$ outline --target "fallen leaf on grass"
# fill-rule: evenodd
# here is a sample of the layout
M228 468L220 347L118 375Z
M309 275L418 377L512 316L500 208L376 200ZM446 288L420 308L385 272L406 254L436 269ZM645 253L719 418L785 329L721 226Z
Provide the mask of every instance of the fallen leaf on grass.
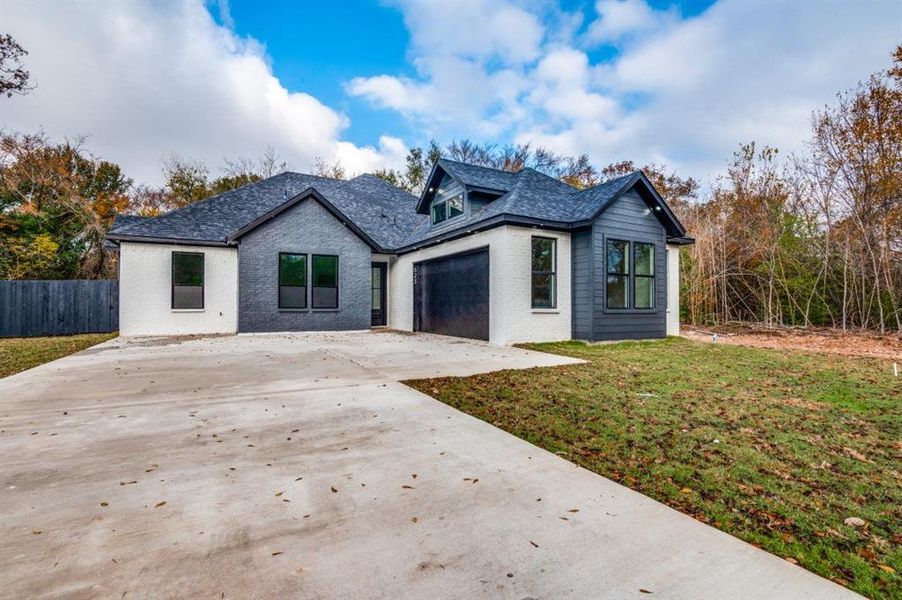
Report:
M892 574L896 572L894 568L888 565L881 564L877 567L884 571Z
M848 447L844 447L843 450L847 455L856 460L863 462L868 462L867 458L859 452L853 449Z

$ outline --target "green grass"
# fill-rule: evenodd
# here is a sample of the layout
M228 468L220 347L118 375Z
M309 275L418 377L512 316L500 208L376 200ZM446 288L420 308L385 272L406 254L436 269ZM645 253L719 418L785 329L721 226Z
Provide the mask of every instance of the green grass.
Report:
M872 598L902 598L902 378L894 378L890 361L697 343L673 337L663 341L592 345L577 342L531 345L527 348L586 359L588 364L493 373L464 378L443 378L405 382L427 394L762 548ZM868 524L859 530L843 524L847 517L863 518Z
M8 376L82 350L110 339L116 337L117 333L103 333L53 337L17 338L0 339L0 378Z

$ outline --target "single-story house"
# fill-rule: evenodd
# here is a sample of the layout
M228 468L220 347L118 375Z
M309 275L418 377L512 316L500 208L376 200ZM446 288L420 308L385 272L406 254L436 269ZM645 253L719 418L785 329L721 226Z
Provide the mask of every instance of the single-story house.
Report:
M693 241L644 174L639 171L582 191L530 168L514 173L443 159L436 163L419 198L367 173L346 181L286 172L204 200L157 217L119 221L107 235L120 249L120 332L123 336L365 329L379 326L486 340L499 344L533 341L657 338L678 333L679 246Z

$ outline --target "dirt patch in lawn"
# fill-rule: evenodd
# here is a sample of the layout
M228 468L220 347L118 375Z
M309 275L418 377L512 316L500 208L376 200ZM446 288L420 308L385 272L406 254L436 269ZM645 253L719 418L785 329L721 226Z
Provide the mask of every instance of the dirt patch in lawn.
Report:
M864 332L851 332L833 329L760 328L734 325L714 328L690 327L684 328L680 333L685 337L694 341L712 343L714 334L717 334L717 343L765 348L798 350L854 356L862 356L891 359L902 362L902 336L895 334L883 334Z

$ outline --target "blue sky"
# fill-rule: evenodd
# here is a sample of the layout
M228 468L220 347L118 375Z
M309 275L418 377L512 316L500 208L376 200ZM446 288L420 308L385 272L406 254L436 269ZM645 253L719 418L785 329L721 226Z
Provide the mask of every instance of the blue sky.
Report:
M161 162L174 155L203 161L216 174L228 158L257 158L270 146L295 170L309 171L314 161L341 162L351 174L401 165L410 146L463 138L499 144L532 143L569 155L587 153L598 167L620 160L661 164L710 184L723 170L739 143L753 141L779 147L785 157L804 148L812 112L831 102L837 93L889 65L891 51L902 38L902 2L877 0L811 2L727 0L676 3L657 0L614 0L422 2L252 2L220 0L73 2L5 0L0 4L0 23L30 52L25 62L38 86L31 95L4 100L0 128L26 132L42 130L53 139L84 137L87 150L121 164L137 182L159 183Z
M339 108L352 118L346 137L356 144L375 144L386 130L402 133L408 137L419 137L416 129L407 126L403 118L392 111L375 109L368 103L345 93L340 83L359 76L375 76L386 72L415 77L415 70L408 61L406 51L410 41L401 10L391 3L350 0L346 2L283 2L271 10L261 10L258 2L231 0L227 9L233 27L240 35L253 37L263 43L272 59L273 73L290 89L306 90L330 105ZM678 10L685 19L697 16L714 2L705 0L679 3ZM594 2L570 0L559 5L563 11L592 15ZM589 50L588 55L591 61L609 60L618 53L615 45L605 45ZM224 22L220 3L210 3L210 9L219 23ZM657 0L648 4L659 11L675 6L672 2ZM587 18L579 30L584 33L591 20Z

